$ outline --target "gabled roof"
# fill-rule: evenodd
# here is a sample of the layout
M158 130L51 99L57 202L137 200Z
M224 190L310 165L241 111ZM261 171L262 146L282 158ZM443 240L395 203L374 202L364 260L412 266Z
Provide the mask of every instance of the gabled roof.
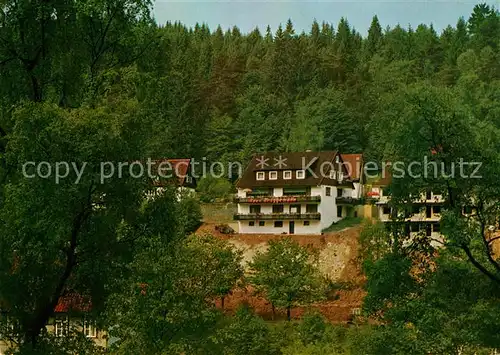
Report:
M74 312L90 312L92 308L92 304L89 297L85 297L75 292L70 292L60 297L56 306L54 309L54 313L65 313L73 311Z
M342 159L345 165L348 172L349 176L352 181L360 181L362 175L363 165L363 154L341 154Z
M184 158L182 159L167 159L162 159L154 160L155 165L153 165L153 169L159 169L160 164L164 163L164 168L171 167L173 175L177 177L178 185L180 186L184 186L186 182L186 178L189 174L190 165L191 163L191 159Z
M335 171L342 169L344 176L348 176L346 168L341 164L336 164L336 158L338 155L339 163L343 163L340 154L336 151L310 152L286 152L282 153L274 152L270 152L254 155L244 172L242 176L235 185L239 188L301 186L338 185L338 181L334 179L329 179L329 173L333 165ZM270 180L267 175L265 180L257 180L255 174L260 171L268 172L271 171L278 171L278 178L275 180ZM304 179L296 179L296 170L306 170L306 174ZM283 179L283 171L292 171L292 179Z

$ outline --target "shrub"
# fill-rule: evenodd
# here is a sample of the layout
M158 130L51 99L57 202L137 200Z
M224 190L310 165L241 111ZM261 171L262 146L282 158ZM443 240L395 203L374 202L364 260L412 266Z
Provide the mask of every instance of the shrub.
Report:
M210 176L208 176L203 178L199 181L197 190L199 194L200 200L202 202L213 202L217 199L228 199L230 195L233 188L232 184L227 180L223 178L217 178Z

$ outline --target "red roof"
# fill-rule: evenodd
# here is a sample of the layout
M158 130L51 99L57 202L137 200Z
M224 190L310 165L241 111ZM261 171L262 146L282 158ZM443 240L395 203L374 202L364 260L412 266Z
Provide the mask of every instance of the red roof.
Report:
M65 313L70 311L83 312L90 312L92 308L92 304L89 297L85 297L75 292L72 292L60 297L56 306L54 309L54 313Z
M166 169L164 173L168 175L171 174L177 177L179 186L183 186L185 182L186 178L188 174L191 161L191 159L159 159L153 161L154 165L152 167L152 174L155 175L159 174L158 169L162 168ZM164 166L159 166L164 162Z
M341 154L341 157L345 165L349 175L352 180L358 180L360 179L363 166L363 154Z

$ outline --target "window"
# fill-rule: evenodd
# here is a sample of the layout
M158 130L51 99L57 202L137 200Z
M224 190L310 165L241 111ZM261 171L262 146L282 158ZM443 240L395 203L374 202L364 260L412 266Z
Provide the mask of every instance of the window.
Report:
M247 196L250 197L264 196L268 196L273 194L273 189L271 188L259 188L252 190L253 191L247 193Z
M296 173L296 178L299 179L305 179L305 171L303 170L297 170Z
M286 171L284 171L283 174L283 179L289 180L292 179L292 171L288 170Z
M464 209L464 214L472 214L472 212L473 210L471 206L465 206Z
M253 221L249 221L248 224L250 226L254 226L255 224L255 222Z
M279 227L283 227L283 222L281 221L275 221L274 223L274 227L278 228Z
M440 225L441 224L437 223L433 225L433 231L436 232L440 232Z
M336 163L339 163L340 161L338 154L335 158Z
M436 214L440 214L441 212L441 206L433 206L433 213Z
M387 206L384 206L383 209L383 214L390 214L391 212L391 208Z
M341 218L342 216L342 206L337 206L337 217Z
M84 319L83 329L85 337L95 338L97 335L97 330L95 321Z
M419 232L419 224L417 223L411 223L411 232Z
M331 171L330 169L329 178L334 180L335 178L336 180L336 171L332 169Z
M261 206L259 205L250 205L250 214L256 214L261 213Z
M289 208L290 213L295 213L300 214L301 212L301 205L290 205L290 210Z
M426 218L431 218L432 213L431 212L432 210L430 206L426 206Z
M305 226L309 226L310 225L310 221L304 221L303 224Z
M58 337L62 337L67 335L68 333L68 322L67 318L58 318L55 320L54 329L55 335Z
M426 193L426 199L429 200L432 198L432 192L429 190L427 190Z
M361 308L352 308L351 312L353 316L354 315L361 315Z
M270 171L269 174L269 180L277 180L278 175L277 171Z
M265 172L257 172L256 175L256 180L261 180L259 181L265 180Z
M284 211L284 205L273 205L272 208L272 213L283 213Z
M430 224L429 223L426 227L426 236L431 236L432 234L432 225Z
M337 188L337 197L342 197L343 193L343 189L339 188Z
M265 221L259 221L259 226L263 227L264 225L265 227Z
M306 207L306 212L309 213L317 213L318 209L318 205L316 204L307 204Z
M341 171L339 171L338 176L338 181L342 181L344 177L343 176L343 172Z
M326 196L331 196L331 187L326 187L326 188L325 192Z
M415 214L419 214L420 212L420 206L415 206L415 204L412 208L412 213Z

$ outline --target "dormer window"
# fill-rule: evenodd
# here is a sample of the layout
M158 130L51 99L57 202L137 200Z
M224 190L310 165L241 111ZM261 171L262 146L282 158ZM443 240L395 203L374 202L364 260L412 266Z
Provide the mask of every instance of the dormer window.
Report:
M262 181L265 180L265 172L257 172L256 175L256 180Z
M303 170L297 170L296 173L296 178L299 179L305 179L305 171Z
M277 171L270 171L269 174L269 180L277 180L278 175Z
M292 171L288 170L286 171L284 171L283 174L283 179L288 180L292 179Z
M330 169L329 178L334 180L335 178L336 180L336 171L332 169L331 171Z
M338 177L338 181L342 181L343 179L343 172L341 171L339 171Z

